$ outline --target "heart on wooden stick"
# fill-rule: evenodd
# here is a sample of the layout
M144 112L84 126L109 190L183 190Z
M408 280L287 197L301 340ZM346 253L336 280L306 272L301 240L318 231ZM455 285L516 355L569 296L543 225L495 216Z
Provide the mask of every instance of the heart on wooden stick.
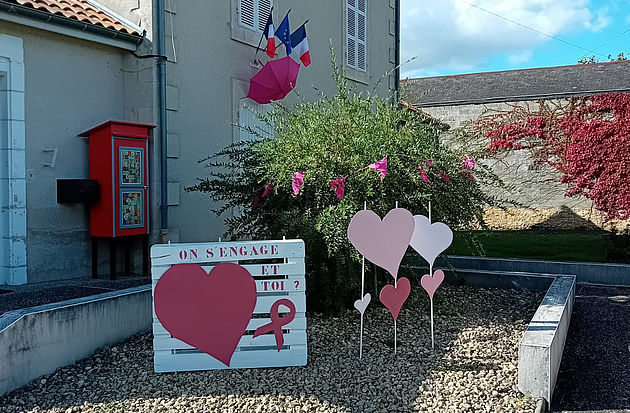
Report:
M370 210L361 210L354 215L348 227L348 237L353 246L368 260L386 270L397 280L398 270L414 231L414 217L408 210L401 208L392 209L382 220L377 214Z
M198 264L177 264L168 269L161 277L155 287L154 292L155 313L163 326L174 337L210 355L228 366L239 342L250 321L257 301L256 284L250 273L244 267L231 263L221 263L214 267L209 274Z
M371 295L370 293L366 293L363 298L354 302L354 307L363 315L371 300Z
M427 217L422 215L415 215L414 218L415 225L413 234L410 241L411 247L415 249L429 264L432 267L437 256L447 249L451 245L453 238L453 232L447 225L441 222L431 223Z
M380 300L390 312L396 321L403 304L409 296L411 287L408 278L402 277L397 281L396 285L386 285L381 291L379 296Z
M432 276L429 274L425 274L421 279L421 284L423 288L428 294L431 300L432 300L435 292L444 280L445 276L444 272L441 270L436 270Z

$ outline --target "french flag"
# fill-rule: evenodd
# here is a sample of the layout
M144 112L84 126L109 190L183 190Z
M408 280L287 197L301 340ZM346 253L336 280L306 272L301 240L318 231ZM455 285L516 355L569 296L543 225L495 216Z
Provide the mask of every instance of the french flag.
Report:
M265 28L263 33L267 40L266 54L271 58L275 57L276 50L275 39L274 27L272 19L272 11L270 11L269 17L268 17Z
M311 61L309 49L305 27L305 23L291 34L291 42L293 50L298 53L299 58L302 62L305 67L310 65Z

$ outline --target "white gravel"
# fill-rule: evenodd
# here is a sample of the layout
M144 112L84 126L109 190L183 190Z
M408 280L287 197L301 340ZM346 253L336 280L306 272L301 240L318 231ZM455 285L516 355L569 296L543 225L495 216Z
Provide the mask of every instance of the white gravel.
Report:
M373 302L366 312L363 363L358 362L359 314L350 310L339 317L315 315L308 317L309 362L306 367L155 374L153 370L151 334L140 334L116 346L99 351L93 356L38 380L0 399L0 412L316 412L533 412L535 403L517 391L517 345L541 298L542 294L444 285L436 294L436 351L430 350L429 303L425 293L416 287L401 313L398 323L398 354L394 356L392 347L392 319L379 302Z

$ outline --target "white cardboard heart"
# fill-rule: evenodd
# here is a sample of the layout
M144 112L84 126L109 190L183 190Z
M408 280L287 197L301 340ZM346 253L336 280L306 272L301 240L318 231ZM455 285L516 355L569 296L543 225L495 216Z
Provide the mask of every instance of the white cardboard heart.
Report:
M451 245L453 238L453 232L446 224L439 222L431 224L428 218L422 215L414 215L415 226L414 231L409 245L416 250L432 267L438 255L444 251Z
M355 301L354 306L359 312L363 315L371 300L371 295L370 293L366 293L364 297L362 299L358 300Z

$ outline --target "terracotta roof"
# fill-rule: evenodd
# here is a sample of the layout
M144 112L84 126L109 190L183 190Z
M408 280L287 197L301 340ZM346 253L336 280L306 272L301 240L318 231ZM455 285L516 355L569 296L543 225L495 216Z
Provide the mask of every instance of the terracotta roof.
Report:
M426 107L447 105L476 104L569 97L577 95L586 95L610 92L630 92L630 61L623 61L552 67L455 75L401 80L401 98L418 107Z
M84 0L4 0L5 2L17 4L68 18L77 20L82 22L89 23L125 33L140 36L136 30L120 22L116 19Z

